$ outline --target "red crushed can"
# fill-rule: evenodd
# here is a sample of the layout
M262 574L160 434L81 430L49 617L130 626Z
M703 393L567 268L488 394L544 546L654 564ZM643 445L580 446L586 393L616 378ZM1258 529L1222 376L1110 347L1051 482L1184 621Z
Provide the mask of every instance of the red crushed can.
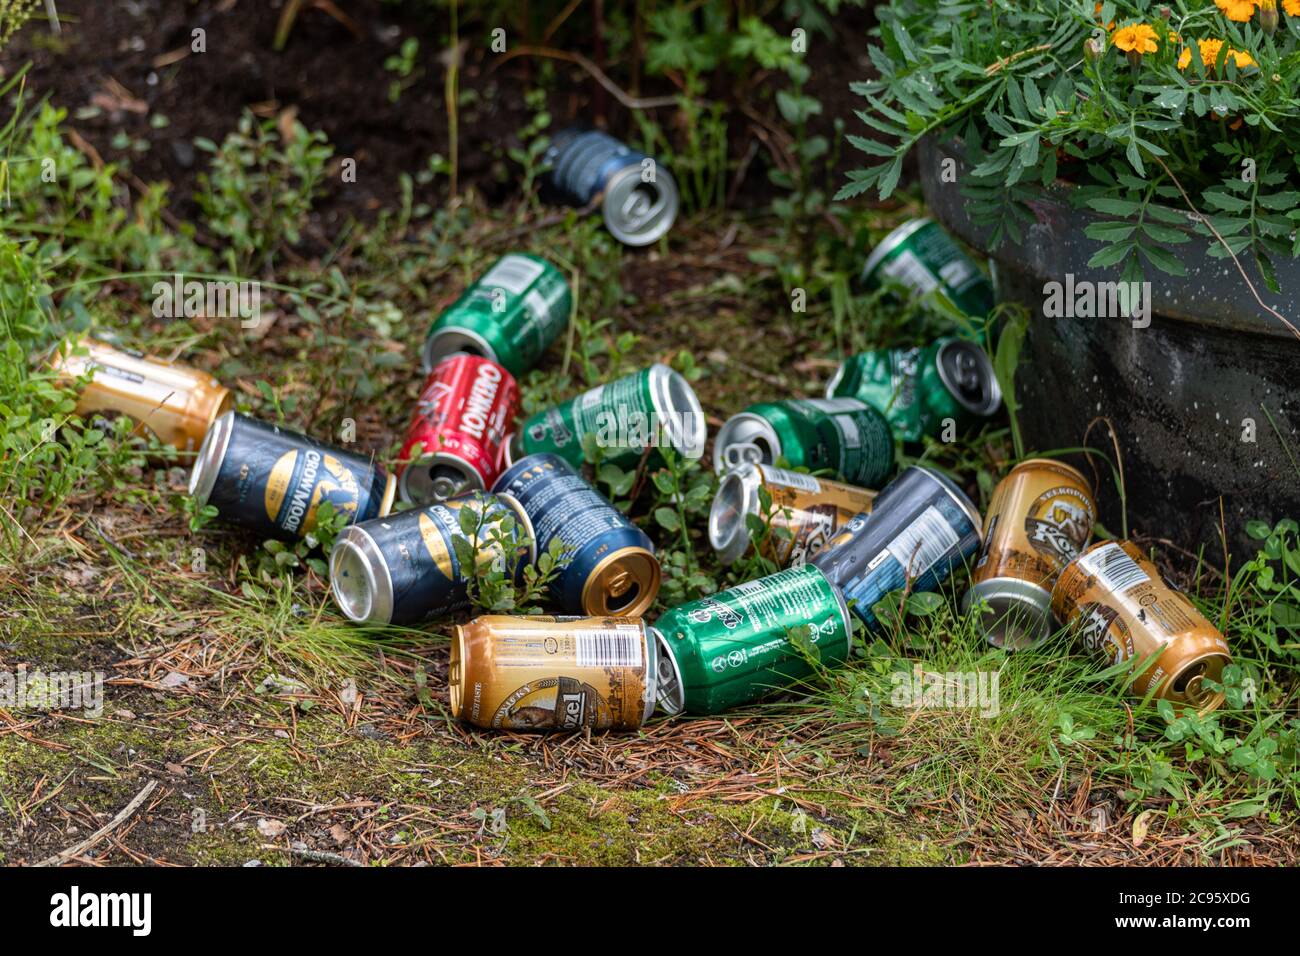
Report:
M401 500L413 504L427 504L491 486L504 467L505 436L519 413L519 390L515 379L504 367L486 358L457 352L439 361L427 378L399 457L398 490Z

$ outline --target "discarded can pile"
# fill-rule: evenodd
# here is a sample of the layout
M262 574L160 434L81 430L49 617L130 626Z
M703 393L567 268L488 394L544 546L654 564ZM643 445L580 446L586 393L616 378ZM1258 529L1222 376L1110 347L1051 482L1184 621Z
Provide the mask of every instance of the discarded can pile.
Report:
M989 418L1002 398L986 351L993 294L979 270L932 222L920 219L893 232L867 262L865 281L891 275L918 293L937 293L979 333L941 339L927 346L854 355L837 370L822 399L788 398L756 404L725 421L715 439L713 464L720 480L708 520L708 539L725 565L755 549L778 571L644 619L659 594L662 573L651 539L584 479L581 470L598 442L602 460L629 468L662 463L661 441L694 458L706 441L704 411L686 378L659 363L522 420L517 377L530 369L567 326L574 299L562 273L539 256L512 253L498 260L432 323L422 352L427 374L392 475L365 457L230 411L230 393L205 374L89 343L89 357L69 353L55 363L62 375L88 378L77 409L128 414L181 450L200 445L189 486L197 503L214 505L221 518L273 537L302 538L316 526L323 501L347 520L328 557L332 596L348 620L371 625L415 625L466 609L477 581L490 569L519 584L529 568L550 567L549 599L566 617L488 615L455 627L448 680L452 713L477 727L514 730L635 729L655 713L717 714L850 659L854 625L876 634L886 627L874 609L891 591L935 591L965 566L972 575L963 603L994 646L1019 650L1041 641L1058 622L1076 630L1088 650L1143 666L1131 689L1206 712L1223 700L1213 687L1230 657L1222 636L1130 541L1089 544L1097 511L1088 479L1063 462L1040 458L1019 462L996 487L985 519L953 479L925 466L897 467L900 447ZM677 203L671 177L603 133L565 133L552 146L551 192L578 206L600 199L610 231L629 245L652 242L670 227ZM412 508L393 514L395 497Z

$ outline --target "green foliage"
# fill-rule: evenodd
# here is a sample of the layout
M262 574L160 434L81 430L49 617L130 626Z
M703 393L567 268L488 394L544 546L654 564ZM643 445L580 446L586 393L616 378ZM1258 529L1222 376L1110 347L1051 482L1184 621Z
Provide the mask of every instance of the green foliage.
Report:
M283 245L297 245L316 196L321 191L326 162L333 152L322 132L309 132L295 119L288 134L283 135L273 120L260 121L246 111L220 146L202 137L194 145L213 156L210 171L199 175L196 199L210 231L227 241L226 266L231 272L242 275L256 272L271 264Z
M1140 279L1150 268L1178 277L1185 271L1172 249L1196 234L1213 239L1212 223L1234 254L1250 253L1267 285L1277 291L1271 259L1300 256L1297 143L1289 131L1300 119L1300 17L1289 17L1274 36L1255 23L1232 23L1212 4L1175 8L1167 22L1144 0L1108 1L1097 14L1091 0L1060 3L1048 0L980 7L963 0L893 0L877 9L876 43L867 50L880 78L852 85L867 103L857 114L873 137L849 136L850 143L874 159L873 166L853 172L838 196L844 199L874 188L882 199L896 190L907 153L924 137L958 137L971 164L961 183L976 219L994 226L993 241L1023 240L1034 186L1052 186L1059 177L1080 186L1070 200L1112 219L1094 224L1087 235L1102 245L1090 265L1121 268L1125 280ZM1151 28L1157 50L1140 56L1118 49L1097 22L1125 27L1143 23ZM1214 64L1203 63L1197 41L1224 39ZM1183 189L1210 223L1189 221ZM1100 55L1085 54L1085 40L1100 42ZM1250 55L1240 66L1229 48Z
M385 70L395 75L388 85L388 98L390 103L398 103L403 92L419 80L421 72L417 70L416 61L419 49L419 40L415 37L407 37L403 42L399 53L386 58L383 65Z

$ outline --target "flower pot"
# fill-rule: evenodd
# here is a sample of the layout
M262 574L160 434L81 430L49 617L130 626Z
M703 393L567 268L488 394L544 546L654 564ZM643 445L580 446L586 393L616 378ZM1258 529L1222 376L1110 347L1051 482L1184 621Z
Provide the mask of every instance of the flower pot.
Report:
M1119 269L1089 269L1087 262L1102 246L1084 235L1087 224L1105 218L1069 204L1070 186L1059 183L1030 204L1036 218L1018 244L1008 239L996 250L989 249L990 228L972 223L960 188L966 167L960 144L950 140L922 143L919 161L923 191L934 216L959 238L991 255L998 298L1027 306L1031 320L1015 381L1026 451L1089 445L1115 456L1105 418L1113 424L1124 474L1129 530L1193 551L1204 545L1207 556L1221 564L1220 520L1234 561L1253 556L1257 546L1244 531L1247 520L1258 518L1272 524L1284 517L1300 517L1300 337L1256 302L1232 260L1208 257L1211 241L1194 234L1191 241L1170 248L1186 267L1187 277L1176 278L1147 266L1151 306L1150 326L1138 329L1129 317L1085 318L1048 315L1046 282L1116 282ZM1283 296L1270 295L1250 261L1242 262L1265 302L1300 327L1300 260L1275 262ZM1094 457L1100 468L1100 520L1116 535L1122 530L1121 500L1109 471ZM941 180L944 159L956 160L956 183ZM1191 215L1184 230L1192 235Z

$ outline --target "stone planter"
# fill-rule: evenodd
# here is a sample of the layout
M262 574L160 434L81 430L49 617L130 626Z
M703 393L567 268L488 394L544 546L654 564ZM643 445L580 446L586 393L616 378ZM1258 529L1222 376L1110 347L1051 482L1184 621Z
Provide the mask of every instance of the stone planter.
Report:
M1015 383L1026 450L1042 451L1086 445L1114 454L1103 416L1113 422L1124 469L1130 530L1194 551L1202 545L1211 561L1221 565L1220 498L1233 562L1253 556L1257 546L1243 531L1248 519L1300 518L1300 338L1258 305L1232 261L1208 257L1209 241L1199 236L1172 249L1188 270L1182 279L1148 268L1152 315L1149 327L1136 329L1128 318L1049 317L1045 312L1045 282L1116 282L1117 270L1088 269L1087 262L1102 245L1084 236L1084 227L1102 217L1069 205L1068 186L1058 184L1031 205L1038 221L1027 229L1023 242L989 250L989 229L972 223L959 188L965 161L958 143L923 142L919 158L923 190L933 215L958 237L992 256L998 296L1027 306L1032 318ZM1300 328L1300 260L1276 261L1283 296L1271 296L1248 263L1247 273L1269 305ZM1107 469L1099 491L1100 520L1115 534L1122 533L1120 498ZM957 183L939 181L944 158L957 160ZM1089 472L1081 456L1066 456Z

